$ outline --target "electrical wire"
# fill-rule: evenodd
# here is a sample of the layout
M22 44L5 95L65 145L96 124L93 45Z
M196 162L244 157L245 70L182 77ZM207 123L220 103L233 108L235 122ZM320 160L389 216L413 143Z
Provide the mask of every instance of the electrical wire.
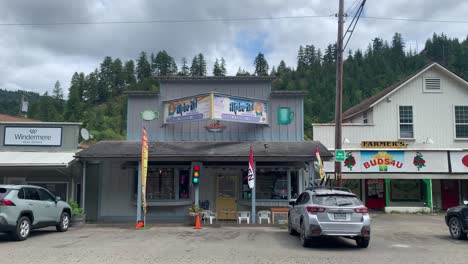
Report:
M123 21L93 21L85 22L87 21L69 22L56 22L34 23L0 23L0 27L29 26L58 26L81 25L102 25L125 24L146 24L169 23L192 23L215 22L225 22L248 21L273 20L285 20L302 19L325 18L336 17L333 13L332 15L313 15L291 16L265 17L259 17L229 18L207 19L191 19L169 20L145 20ZM362 19L377 20L385 20L400 21L417 22L440 23L463 24L468 24L468 21L464 20L445 20L423 19L404 18L394 17L361 16Z

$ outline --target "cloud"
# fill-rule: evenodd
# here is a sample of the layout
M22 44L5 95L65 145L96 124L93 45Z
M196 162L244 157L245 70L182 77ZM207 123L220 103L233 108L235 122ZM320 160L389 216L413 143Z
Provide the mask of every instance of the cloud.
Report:
M335 42L337 26L335 15L338 1L314 0L297 0L293 1L273 0L268 1L230 0L223 1L215 0L194 1L176 0L167 1L159 0L103 0L99 1L47 0L36 1L16 0L1 2L0 7L0 23L36 23L163 20L206 19L316 15L331 17L321 18L183 23L172 23L45 26L0 26L0 88L25 90L39 92L51 91L56 80L60 81L66 93L72 74L77 71L88 73L95 69L106 55L124 60L135 59L141 51L156 52L165 49L180 63L181 57L186 57L189 63L195 54L202 52L206 57L210 74L215 58L225 57L229 74L235 74L240 67L252 72L254 58L257 52L264 53L271 67L278 64L282 58L290 66L295 66L298 46L312 44L323 50L329 43ZM401 32L408 46L421 50L426 40L435 32L462 39L467 37L465 24L432 23L367 19L361 19L348 46L352 49L364 49L373 37L381 37L389 42L394 32ZM468 1L452 0L418 0L412 1L400 0L384 1L368 0L364 15L382 17L401 17L421 19L464 20L468 11ZM346 9L355 1L346 1Z

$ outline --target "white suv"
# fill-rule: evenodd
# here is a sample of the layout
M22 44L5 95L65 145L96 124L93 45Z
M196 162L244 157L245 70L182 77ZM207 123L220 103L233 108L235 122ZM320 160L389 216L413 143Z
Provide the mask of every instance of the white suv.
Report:
M32 229L52 226L56 226L57 231L64 232L68 230L71 214L71 207L65 202L60 200L60 197L56 197L47 190L41 187L28 185L0 185L0 232L11 234L14 239L19 241L27 239Z

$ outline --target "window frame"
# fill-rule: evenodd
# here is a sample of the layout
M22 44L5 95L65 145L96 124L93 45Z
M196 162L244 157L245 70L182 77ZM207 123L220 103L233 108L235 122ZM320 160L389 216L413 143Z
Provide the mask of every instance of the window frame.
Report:
M369 122L368 123L369 119L369 116L367 111L364 111L363 114L363 124L368 124Z
M414 107L411 105L399 105L397 106L398 120L398 139L403 140L415 140L415 131L414 127L415 122L414 113ZM403 107L411 107L411 115L412 123L401 123L401 112L400 108ZM401 125L411 125L412 127L412 137L402 137L401 132Z
M457 123L456 116L456 108L459 107L467 107L468 109L468 105L453 105L453 119L454 139L457 140L468 140L468 137L458 137L457 134L457 130L456 132L457 125L468 125L468 123Z

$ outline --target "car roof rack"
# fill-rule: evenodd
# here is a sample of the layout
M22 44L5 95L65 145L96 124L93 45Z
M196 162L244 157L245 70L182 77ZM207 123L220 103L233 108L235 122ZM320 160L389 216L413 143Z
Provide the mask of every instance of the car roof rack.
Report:
M331 190L344 191L352 193L352 192L349 188L343 187L323 186L310 186L312 187L308 187L304 190L309 190L311 191L323 189L321 190Z

